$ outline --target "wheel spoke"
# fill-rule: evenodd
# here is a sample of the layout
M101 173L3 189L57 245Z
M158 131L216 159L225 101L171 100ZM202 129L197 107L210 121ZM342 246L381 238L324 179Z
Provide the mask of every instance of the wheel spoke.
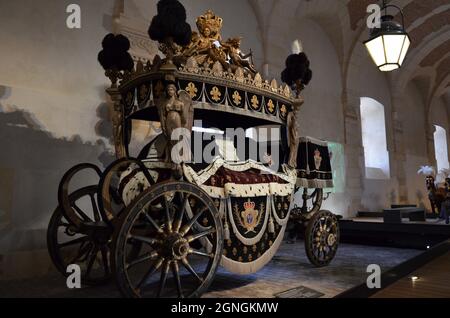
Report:
M99 250L100 249L96 246L95 246L92 251L89 258L88 259L88 263L86 273L86 277L90 277L91 272L96 258Z
M156 251L152 251L154 252L144 254L144 255L127 264L126 265L126 269L128 269L141 263L155 258L159 255L158 254Z
M91 193L90 195L91 203L93 211L94 218L96 222L102 221L98 210L96 201L94 196L95 195Z
M209 208L205 207L193 217L187 225L183 226L184 227L180 230L180 234L183 236L191 229L195 222L197 222L197 221L202 214L208 210L208 209Z
M143 212L144 215L148 222L156 229L158 233L162 233L164 231L161 228L155 221L147 212Z
M191 235L185 238L189 243L198 239L214 233L216 232L216 229L212 227L206 231L192 235Z
M77 254L69 263L69 264L73 264L77 262L77 261L84 262L87 257L88 257L90 253L93 248L92 244L89 243L89 244L84 245L84 243L82 243L79 248ZM86 258L82 257L86 255Z
M130 235L129 238L130 239L145 243L152 245L161 243L161 241L159 240L154 238L150 238L142 236L134 235Z
M88 240L88 236L84 236L70 241L59 244L58 245L59 248L62 248L78 244L79 243L83 243L87 241Z
M203 279L198 276L198 275L188 261L187 258L183 258L182 261L182 263L187 270L201 283L203 283Z
M144 276L138 284L136 288L139 292L141 288L147 281L161 266L164 260L165 259L161 257L153 264L152 265L149 270Z
M170 261L165 261L161 274L160 282L156 298L160 298L165 287L169 270L170 268Z
M173 261L175 262L172 262L172 270L174 278L176 282L178 294L179 298L184 298L184 296L182 290L181 281L179 273L179 266L177 261Z
M211 258L215 257L214 256L213 254L209 254L195 249L190 248L189 250L189 254L193 254L206 257Z
M167 232L170 233L172 232L172 221L170 215L169 207L169 203L167 199L166 195L163 195L163 200L165 208L166 220L166 224Z
M174 232L178 232L180 229L181 225L184 215L186 208L186 204L188 204L188 199L189 195L187 193L184 197L183 199L182 194L180 191L180 196L182 199L182 203L181 210L175 219L173 225L173 230Z
M72 206L76 211L82 218L85 221L89 222L93 222L93 220L88 216L74 203L73 202Z
M321 232L325 230L325 229L326 223L325 225L326 220L322 218L319 220L319 227Z
M317 258L320 259L320 245L318 245L315 250L316 252Z

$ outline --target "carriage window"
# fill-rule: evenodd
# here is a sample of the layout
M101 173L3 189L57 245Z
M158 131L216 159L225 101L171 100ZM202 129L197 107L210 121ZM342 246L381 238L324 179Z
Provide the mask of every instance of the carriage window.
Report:
M280 127L278 126L274 126L268 125L270 126L263 126L253 127L246 130L246 138L248 138L259 141L259 142L274 141L279 141L281 137L280 136Z
M218 129L208 128L198 127L194 127L191 129L195 132L198 132L203 133L217 135L223 135L226 133L223 131Z
M345 193L345 156L344 147L342 144L333 142L328 142L329 151L331 162L331 166L333 174L333 184L334 184L333 188L327 189L326 188L325 192L338 193Z
M362 97L360 107L361 115L362 137L364 150L366 173L366 178L371 179L389 179L390 177L389 154L387 150L387 144L385 120L384 106L375 100L367 97Z
M443 128L439 126L435 125L436 130L435 131L434 135L435 155L437 164L437 168L439 172L443 169L449 169L448 149L447 138L446 130Z

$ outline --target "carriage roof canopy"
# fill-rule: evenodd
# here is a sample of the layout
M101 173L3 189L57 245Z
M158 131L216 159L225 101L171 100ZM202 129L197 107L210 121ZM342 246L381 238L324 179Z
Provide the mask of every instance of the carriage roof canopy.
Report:
M288 113L292 110L293 99L291 89L287 86L279 85L275 79L271 81L264 80L254 67L240 51L241 38L234 38L223 41L220 32L224 21L210 10L197 19L198 32L193 32L191 43L184 47L171 42L171 48L166 44L160 44L160 50L167 55L164 59L157 55L152 61L137 60L134 68L130 71L119 72L114 70L108 70L106 74L112 81L112 86L108 91L118 105L114 108L120 111L123 119L137 119L153 121L159 121L158 113L154 103L164 92L167 77L174 80L179 90L186 90L193 100L196 120L203 120L203 127L214 127L222 129L229 127L238 127L247 128L272 124L285 125Z

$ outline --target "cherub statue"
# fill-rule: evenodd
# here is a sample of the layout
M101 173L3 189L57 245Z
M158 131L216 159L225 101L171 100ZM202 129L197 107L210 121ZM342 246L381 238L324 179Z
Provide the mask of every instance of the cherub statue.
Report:
M288 161L288 165L292 168L297 168L297 157L299 144L300 136L298 129L298 113L301 107L304 103L304 99L300 96L294 101L293 105L294 109L290 111L287 117L288 140L290 152Z
M185 57L195 56L196 60L199 65L207 64L211 64L218 61L227 69L227 57L221 48L217 46L222 40L220 33L223 22L222 18L215 15L213 11L209 10L203 15L197 18L196 24L199 32L193 32L191 42L184 50L182 54Z
M189 142L189 152L183 154L176 158L172 158L172 150L176 144L180 142L173 133L180 128L186 129L185 133L190 135L193 125L193 120L194 111L191 96L184 90L177 91L176 84L172 81L168 81L166 85L166 90L161 99L157 100L157 104L162 130L164 135L167 139L166 154L166 161L175 164L175 170L180 170L180 163L183 162L189 161L190 157L190 140L181 140L181 142ZM186 149L184 146L182 149Z
M241 41L242 38L238 37L239 38L232 38L221 44L228 55L229 55L231 64L235 65L239 67L247 69L254 74L258 73L253 64L246 60L254 54L251 52L247 54L243 54L240 49Z
M224 68L227 68L226 55L220 48L216 46L216 43L220 43L220 37L215 36L211 36L210 30L206 27L200 34L193 32L192 40L191 44L187 47L183 53L183 56L195 56L198 64L211 64L218 60Z

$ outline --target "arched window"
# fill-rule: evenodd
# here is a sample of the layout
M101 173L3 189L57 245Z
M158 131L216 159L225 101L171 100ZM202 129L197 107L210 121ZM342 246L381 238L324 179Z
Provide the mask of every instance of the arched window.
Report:
M443 127L436 125L435 126L436 129L434 135L435 155L437 164L437 168L438 172L442 170L443 169L449 169L448 148L446 131Z
M366 178L371 179L389 179L390 175L389 154L387 150L387 144L385 120L384 106L372 98L362 97L360 107L361 115L362 137L364 150L365 162Z

